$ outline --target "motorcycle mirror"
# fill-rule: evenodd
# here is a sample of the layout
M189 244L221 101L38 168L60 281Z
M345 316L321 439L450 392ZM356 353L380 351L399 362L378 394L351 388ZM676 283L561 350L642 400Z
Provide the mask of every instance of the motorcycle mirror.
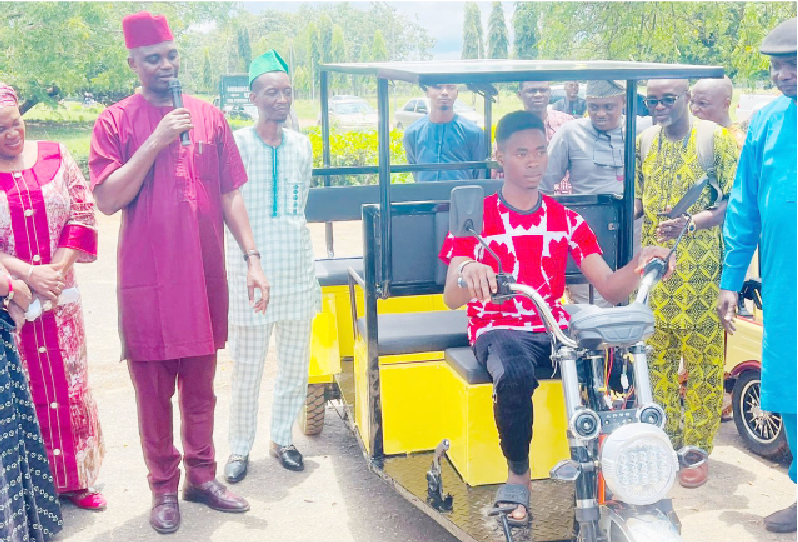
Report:
M708 178L705 176L695 183L682 197L667 215L668 218L673 219L685 215L688 209L697 202L704 188L707 184Z
M450 200L449 219L449 229L452 235L456 237L470 237L481 234L483 222L483 210L484 192L481 186L472 185L455 187L451 192Z

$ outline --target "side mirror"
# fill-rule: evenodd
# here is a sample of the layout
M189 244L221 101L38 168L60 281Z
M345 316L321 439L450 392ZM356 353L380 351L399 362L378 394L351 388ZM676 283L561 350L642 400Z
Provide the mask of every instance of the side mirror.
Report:
M484 193L482 186L471 186L456 187L451 191L449 217L449 229L453 236L458 237L470 237L474 235L480 235L482 231L483 219Z

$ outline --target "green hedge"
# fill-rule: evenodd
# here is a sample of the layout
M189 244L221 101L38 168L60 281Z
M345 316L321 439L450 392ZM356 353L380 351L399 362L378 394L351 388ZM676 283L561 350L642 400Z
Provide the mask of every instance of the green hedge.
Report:
M346 133L330 135L330 144L331 166L353 166L378 165L378 135L376 131L352 131ZM407 164L406 158L402 142L403 131L393 130L390 133L390 159L392 164ZM352 185L378 184L378 174L368 175L351 175L331 177L331 185L335 186ZM312 144L314 157L314 167L322 168L322 140L320 128L313 128L305 131ZM402 183L413 182L411 173L394 173L392 177L392 183ZM314 183L321 184L321 179L315 178Z

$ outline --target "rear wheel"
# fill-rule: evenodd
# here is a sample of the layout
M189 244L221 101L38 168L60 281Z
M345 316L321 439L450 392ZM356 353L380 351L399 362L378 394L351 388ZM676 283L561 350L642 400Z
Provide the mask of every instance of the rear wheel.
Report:
M781 418L778 414L768 412L761 409L761 375L759 371L747 371L738 377L733 389L732 396L733 416L738 432L751 452L776 461L784 460L790 454L785 435Z
M299 422L300 428L305 435L317 435L321 433L324 425L325 406L326 400L325 396L326 388L326 384L309 384L306 400L302 410Z

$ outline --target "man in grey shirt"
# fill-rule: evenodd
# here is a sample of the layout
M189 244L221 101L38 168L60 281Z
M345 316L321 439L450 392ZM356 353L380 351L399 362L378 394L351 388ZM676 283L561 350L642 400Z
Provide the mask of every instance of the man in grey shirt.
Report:
M622 195L624 187L624 146L626 91L622 83L605 80L592 80L587 83L586 97L588 117L566 123L553 136L548 147L549 163L540 187L541 192L552 194L556 185L568 173L573 194L611 194ZM570 299L576 303L587 303L589 299L589 285L573 285L568 288ZM635 253L640 249L640 225L635 220ZM595 291L593 303L603 307L611 306Z

